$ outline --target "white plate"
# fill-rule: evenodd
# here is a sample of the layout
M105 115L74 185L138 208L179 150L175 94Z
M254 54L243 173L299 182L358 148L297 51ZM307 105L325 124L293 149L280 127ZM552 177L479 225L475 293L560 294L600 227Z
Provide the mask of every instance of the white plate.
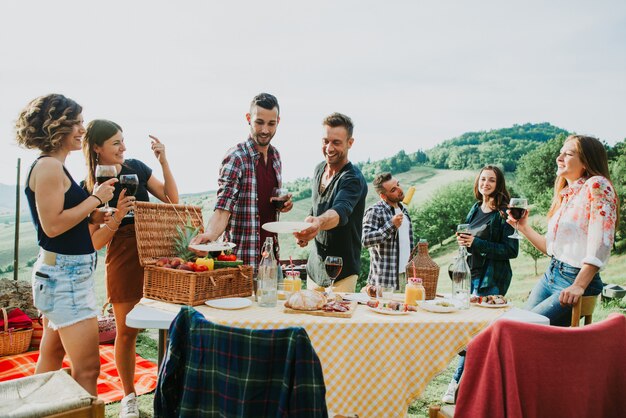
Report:
M311 223L303 222L297 222L279 221L277 222L271 222L263 224L262 227L264 230L274 233L290 233L299 232L306 229L312 225Z
M370 300L369 296L363 293L342 293L341 295L344 299L345 300L352 301L356 301L361 304L365 304Z
M240 309L248 307L252 305L252 300L245 298L234 297L236 298L228 298L208 300L204 303L207 305L214 308L231 310Z
M445 306L437 305L437 301L438 302L442 300L428 300L421 302L418 306L423 309L431 312L440 313L448 313L456 311L457 309L453 302L448 301L448 303L452 303L454 306Z
M409 311L398 311L387 309L379 308L375 308L368 306L369 309L373 311L381 314L392 315L404 315L409 314Z
M236 245L235 243L227 242L210 242L203 244L193 244L189 245L189 248L201 251L211 252L216 251L232 250Z
M489 308L503 308L508 307L513 305L509 302L508 302L505 304L490 304L486 303L482 302L484 303L475 303L473 304L480 307Z

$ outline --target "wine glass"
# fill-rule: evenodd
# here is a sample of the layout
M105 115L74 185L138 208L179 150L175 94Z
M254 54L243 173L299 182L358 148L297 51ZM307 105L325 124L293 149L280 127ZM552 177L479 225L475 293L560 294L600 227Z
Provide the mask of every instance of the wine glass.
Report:
M117 176L117 170L115 165L97 165L95 169L95 175L97 184L102 184L107 181ZM97 209L102 212L113 212L117 210L116 208L109 207L108 202L109 201L105 202L103 207Z
M280 211L284 207L285 203L289 200L289 192L287 188L278 188L276 187L272 189L272 193L270 199L270 201L276 209L276 211Z
M464 234L471 235L470 226L470 224L458 224L457 227L456 231L456 235ZM461 255L467 255L467 251L464 246L460 248L462 248L461 253Z
M515 226L515 230L513 234L508 237L511 238L520 240L524 238L518 232L518 223L521 218L525 215L527 211L528 205L527 199L519 198L511 198L508 207L509 212L513 218L517 221Z
M120 176L120 184L122 188L126 188L126 196L135 196L137 192L139 182L137 174L125 174ZM125 218L129 218L134 217L134 211L130 210L125 216Z
M330 299L334 298L333 288L335 279L338 277L342 269L343 262L342 257L336 256L327 256L324 261L325 267L326 272L330 279L331 279L331 283L329 288L328 297Z

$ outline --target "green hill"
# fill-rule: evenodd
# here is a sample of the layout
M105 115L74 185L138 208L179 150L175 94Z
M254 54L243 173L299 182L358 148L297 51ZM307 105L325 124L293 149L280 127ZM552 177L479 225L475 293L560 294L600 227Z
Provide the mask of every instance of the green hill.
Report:
M426 152L430 164L437 168L462 169L478 169L487 164L496 164L502 166L505 171L511 172L515 171L519 158L533 150L539 145L551 139L560 134L568 134L568 132L549 123L533 124L528 123L523 125L517 125L507 128L476 132L468 132L456 138L447 140Z

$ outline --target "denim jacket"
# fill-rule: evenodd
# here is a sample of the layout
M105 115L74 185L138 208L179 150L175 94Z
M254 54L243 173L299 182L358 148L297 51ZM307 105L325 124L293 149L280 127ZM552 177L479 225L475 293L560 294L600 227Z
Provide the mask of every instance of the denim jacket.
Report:
M469 253L480 253L484 258L480 288L485 288L497 286L502 295L506 294L510 284L512 276L512 272L509 260L517 257L519 249L519 240L507 237L514 232L513 227L507 223L500 215L498 210L492 212L491 219L489 223L489 240L484 240L475 236L472 246L467 249ZM480 206L480 202L476 202L470 210L464 222L469 223L476 214Z

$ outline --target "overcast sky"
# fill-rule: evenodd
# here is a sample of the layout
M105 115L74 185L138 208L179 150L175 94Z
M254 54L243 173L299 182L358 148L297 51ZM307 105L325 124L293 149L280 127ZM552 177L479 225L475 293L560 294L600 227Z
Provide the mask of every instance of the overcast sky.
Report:
M63 93L83 105L85 120L108 118L124 127L128 158L139 158L161 173L150 151L148 133L163 140L181 193L215 190L220 161L226 150L247 137L245 117L251 97L263 90L277 95L281 106L281 122L273 142L282 154L285 180L311 176L315 164L321 160L321 119L336 110L354 118L356 140L349 156L353 162L388 157L402 149L412 153L468 131L490 130L528 122L548 122L568 130L597 136L611 145L626 138L626 1L385 1L168 1L144 0L99 2L30 0L0 2L0 183L15 184L16 157L21 157L26 168L37 154L15 146L13 127L18 113L32 98L52 92ZM82 155L74 152L66 164L77 179L85 176Z

